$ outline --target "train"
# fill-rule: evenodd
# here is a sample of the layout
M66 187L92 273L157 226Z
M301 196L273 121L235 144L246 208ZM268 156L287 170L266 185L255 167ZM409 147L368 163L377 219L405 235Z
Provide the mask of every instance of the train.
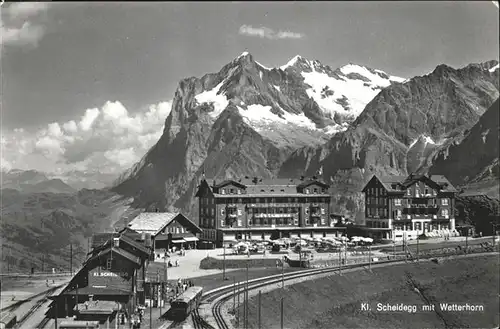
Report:
M0 329L4 329L13 328L17 323L17 317L14 313L10 312L6 312L8 313L1 314L0 317Z
M176 320L183 320L188 317L191 312L197 309L201 301L202 296L203 292L203 288L198 286L194 286L192 287L188 287L186 291L171 302L171 308L170 310L172 318Z
M60 329L98 329L100 328L99 321L86 321L76 320L72 320L70 321L62 321L58 327Z

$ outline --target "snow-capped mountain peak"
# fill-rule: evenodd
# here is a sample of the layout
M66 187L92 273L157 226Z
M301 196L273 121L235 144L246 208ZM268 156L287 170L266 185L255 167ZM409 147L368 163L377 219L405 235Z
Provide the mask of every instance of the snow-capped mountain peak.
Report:
M288 68L291 67L292 67L299 63L305 64L310 66L311 64L312 63L308 60L299 55L296 55L284 65L279 68L284 71Z
M212 120L216 120L228 108L234 108L247 124L263 135L271 131L288 130L292 126L303 131L308 131L325 136L346 130L351 122L362 112L365 106L384 88L405 79L393 77L382 71L350 63L335 70L317 60L309 60L299 55L294 57L278 70L269 68L254 60L251 54L245 51L217 73L208 75L209 82L203 83L204 88L196 92L194 98L196 106L202 106L204 112L208 113Z

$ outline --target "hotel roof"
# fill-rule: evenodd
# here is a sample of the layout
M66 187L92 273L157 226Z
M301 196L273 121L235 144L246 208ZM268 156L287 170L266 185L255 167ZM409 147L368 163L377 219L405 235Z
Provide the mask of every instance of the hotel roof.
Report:
M414 175L404 176L397 175L393 176L383 176L377 177L378 179L386 189L387 191L392 192L400 192L418 181L425 180L429 180L440 186L440 191L449 192L458 192L455 188L448 180L445 176L441 175L433 175L429 176L421 175ZM396 184L403 189L398 190L393 188L392 184Z

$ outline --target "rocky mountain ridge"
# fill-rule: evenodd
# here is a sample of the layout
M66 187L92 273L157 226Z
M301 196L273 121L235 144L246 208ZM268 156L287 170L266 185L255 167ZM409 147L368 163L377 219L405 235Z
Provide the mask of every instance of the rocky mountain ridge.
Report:
M140 162L119 178L114 187L114 191L135 198L137 206L181 209L188 213L196 214L196 204L193 196L202 173L209 177L235 178L249 175L267 178L312 175L323 166L323 178L336 185L340 193L356 193L372 174L407 174L413 171L425 171L432 163L432 157L441 149L448 146L474 124L499 95L498 62L492 61L456 69L441 64L430 74L405 80L392 77L380 71L349 64L335 71L317 61L310 61L299 56L280 68L269 69L255 61L250 54L244 53L216 73L181 81L175 95L170 115L167 119L162 137ZM363 99L348 96L358 87L373 91L373 98L362 105ZM364 206L359 195L350 194L357 206L353 213L359 212ZM360 95L360 88L353 96Z
M153 204L161 208L168 205L184 208L184 203L191 197L203 170L209 176L238 176L250 174L269 178L277 175L283 162L291 152L301 146L320 145L328 140L333 133L345 130L358 115L365 104L384 87L403 79L390 76L384 72L350 64L335 71L317 61L310 61L298 56L281 68L268 68L255 61L251 54L243 53L221 69L218 73L212 73L199 78L187 78L180 82L175 94L170 115L166 120L163 135L155 146L140 161L117 180L114 190L125 195L134 196L141 207ZM351 97L355 88L363 97Z

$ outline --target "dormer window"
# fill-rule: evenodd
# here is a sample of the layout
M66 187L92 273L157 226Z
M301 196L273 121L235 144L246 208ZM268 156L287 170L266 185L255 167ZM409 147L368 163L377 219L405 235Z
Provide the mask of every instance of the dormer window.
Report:
M309 190L307 187L305 190L305 194L309 194Z
M317 194L318 193L318 189L316 188L314 188L314 194Z
M271 189L270 192L274 192L274 189Z
M237 194L241 194L241 189L237 189Z
M232 187L230 190L231 195L232 194L234 194L234 190Z
M221 194L225 194L225 189L221 189Z
M407 195L410 196L411 196L411 189L409 189L411 188L407 189Z
M285 190L283 189L279 190L282 192L285 192Z
M425 188L425 195L428 195L429 193L429 189L427 188Z
M265 190L263 189L261 189L260 192L265 192Z

